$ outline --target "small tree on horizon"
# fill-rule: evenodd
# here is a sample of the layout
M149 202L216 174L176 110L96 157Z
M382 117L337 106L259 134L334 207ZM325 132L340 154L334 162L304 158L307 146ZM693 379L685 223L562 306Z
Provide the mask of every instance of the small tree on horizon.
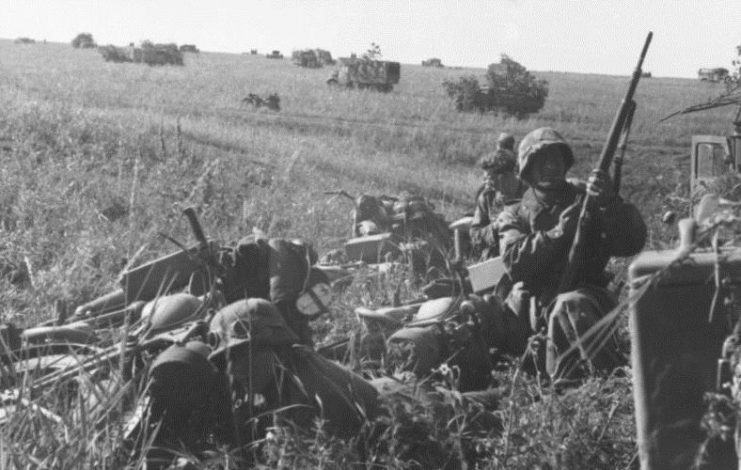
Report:
M97 47L95 42L91 33L79 33L71 42L72 47L77 48L93 48Z

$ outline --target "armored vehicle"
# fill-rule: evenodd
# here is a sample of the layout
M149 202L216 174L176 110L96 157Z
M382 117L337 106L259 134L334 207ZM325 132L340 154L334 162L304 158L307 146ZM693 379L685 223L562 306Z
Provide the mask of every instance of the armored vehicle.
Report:
M326 82L330 85L342 85L349 88L372 89L384 92L388 92L392 90L394 85L398 83L400 78L400 63L388 61L370 60L362 58L340 58L340 68L334 72Z

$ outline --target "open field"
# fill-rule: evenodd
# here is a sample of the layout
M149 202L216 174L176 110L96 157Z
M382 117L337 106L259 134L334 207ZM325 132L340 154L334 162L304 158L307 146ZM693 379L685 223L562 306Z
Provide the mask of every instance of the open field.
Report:
M186 54L184 68L105 63L97 50L77 50L65 44L18 45L3 39L0 50L0 260L30 265L32 286L21 290L0 279L2 320L28 326L53 315L57 300L72 306L112 290L122 269L173 251L173 245L158 235L161 231L181 241L190 241L189 225L180 216L183 207L194 205L208 234L225 242L235 241L258 227L272 236L301 237L313 242L320 254L341 245L350 232L350 203L325 196L324 191L342 189L352 194L397 194L404 189L427 196L451 220L473 210L473 195L481 179L475 161L492 149L500 131L511 131L518 141L530 130L547 125L556 128L572 143L578 162L572 174L585 177L597 157L635 64L625 64L625 77L532 72L550 83L550 93L544 111L522 122L491 115L457 113L443 91L441 81L469 73L483 77L484 69L441 69L402 64L401 81L390 94L328 88L324 82L331 69L303 69L286 60L268 60L261 56L207 53ZM628 468L635 465L629 380L621 377L589 383L569 397L544 399L536 382L503 374L502 382L512 386L505 418L515 423L510 446L489 449L492 468L530 468L550 462L551 468L578 468L573 462L589 462L584 468ZM687 179L690 135L729 133L732 108L657 121L669 113L719 94L723 86L688 79L643 78L636 96L638 104L623 176L622 195L638 205L650 226L650 247L666 247L673 235L659 223L666 195ZM106 453L116 446L115 438L80 428L75 436L82 441L104 440L97 450L66 446L69 459L85 468L104 461ZM10 454L31 453L43 461L56 444L55 429L43 430L36 448L25 433L0 435ZM347 334L350 300L343 300L331 319L319 321L318 329L330 339ZM239 102L249 93L265 94L279 93L282 110L255 109ZM318 468L342 468L321 459L337 460L336 449L328 446L304 462ZM348 298L378 305L382 300L356 291ZM436 437L448 443L455 440L442 432ZM593 443L594 451L581 448Z

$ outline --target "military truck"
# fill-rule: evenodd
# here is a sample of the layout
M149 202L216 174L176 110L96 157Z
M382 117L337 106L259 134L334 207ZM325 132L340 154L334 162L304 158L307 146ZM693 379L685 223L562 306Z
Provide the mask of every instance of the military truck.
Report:
M327 85L341 85L350 88L367 89L371 89L383 92L390 92L395 84L399 83L400 75L400 63L389 61L371 60L364 58L339 58L340 68L334 71L327 81Z
M319 58L315 50L310 49L305 50L297 50L293 51L292 55L292 59L294 64L302 67L313 68L318 68L322 67L322 63L319 60Z
M702 81L707 81L716 82L723 81L729 74L729 70L721 67L715 68L700 68L698 71L698 78Z
M740 203L725 198L737 199L738 177L741 167L741 98L732 136L697 135L692 138L690 176L692 217L679 222L680 243L676 250L646 251L633 261L629 269L631 343L638 449L642 470L675 469L738 469L741 452L741 422L737 417L741 408L741 249L737 242L741 226ZM700 203L692 207L698 195L703 195ZM726 178L732 185L723 185Z

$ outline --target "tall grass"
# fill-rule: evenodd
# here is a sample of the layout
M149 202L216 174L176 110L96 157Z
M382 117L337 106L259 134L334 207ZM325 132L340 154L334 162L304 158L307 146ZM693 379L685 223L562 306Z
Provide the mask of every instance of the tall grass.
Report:
M209 236L229 244L258 227L273 236L306 237L322 252L338 247L349 234L349 204L328 198L323 191L341 188L351 193L395 194L407 188L428 197L451 219L471 211L480 176L474 162L491 150L500 131L513 132L519 141L529 130L545 125L558 128L573 145L578 161L573 173L584 177L595 161L627 83L627 77L534 72L550 82L550 96L543 111L522 122L491 115L457 113L444 94L442 81L465 74L484 75L482 69L456 70L403 65L401 83L389 94L328 88L324 83L330 69L297 68L288 61L243 55L204 53L187 55L184 68L105 63L96 51L51 43L22 47L0 40L0 259L31 264L32 286L21 289L0 278L2 319L26 326L51 317L58 300L73 306L112 289L122 268L174 251L173 245L157 235L160 231L184 242L192 237L180 211L187 205L195 205ZM628 468L634 461L629 383L624 379L596 380L566 396L554 395L529 379L513 384L511 370L499 377L507 404L496 415L512 425L505 434L466 430L468 409L454 398L419 415L418 426L442 454L453 456L450 465L489 468ZM691 134L727 133L730 126L731 109L678 117L660 124L660 117L721 92L718 86L684 79L653 78L641 80L636 98L639 104L624 172L623 195L638 204L651 227L654 246L663 246L671 235L657 223L666 196L684 179ZM23 468L115 468L119 438L114 423L98 426L63 415L61 424L30 410L0 432L0 466ZM280 463L267 454L265 462L326 468L350 466L356 456L351 447L314 433L311 438L279 435L266 448L284 452ZM342 337L360 326L350 312L358 303L380 305L390 300L387 288L371 278L351 286L330 317L315 324L320 343ZM384 467L414 466L402 432L420 410L413 405L394 418L389 448L373 450ZM249 93L266 94L276 92L281 96L281 112L244 107L239 101ZM80 404L78 414L90 411ZM444 428L453 421L462 426Z

